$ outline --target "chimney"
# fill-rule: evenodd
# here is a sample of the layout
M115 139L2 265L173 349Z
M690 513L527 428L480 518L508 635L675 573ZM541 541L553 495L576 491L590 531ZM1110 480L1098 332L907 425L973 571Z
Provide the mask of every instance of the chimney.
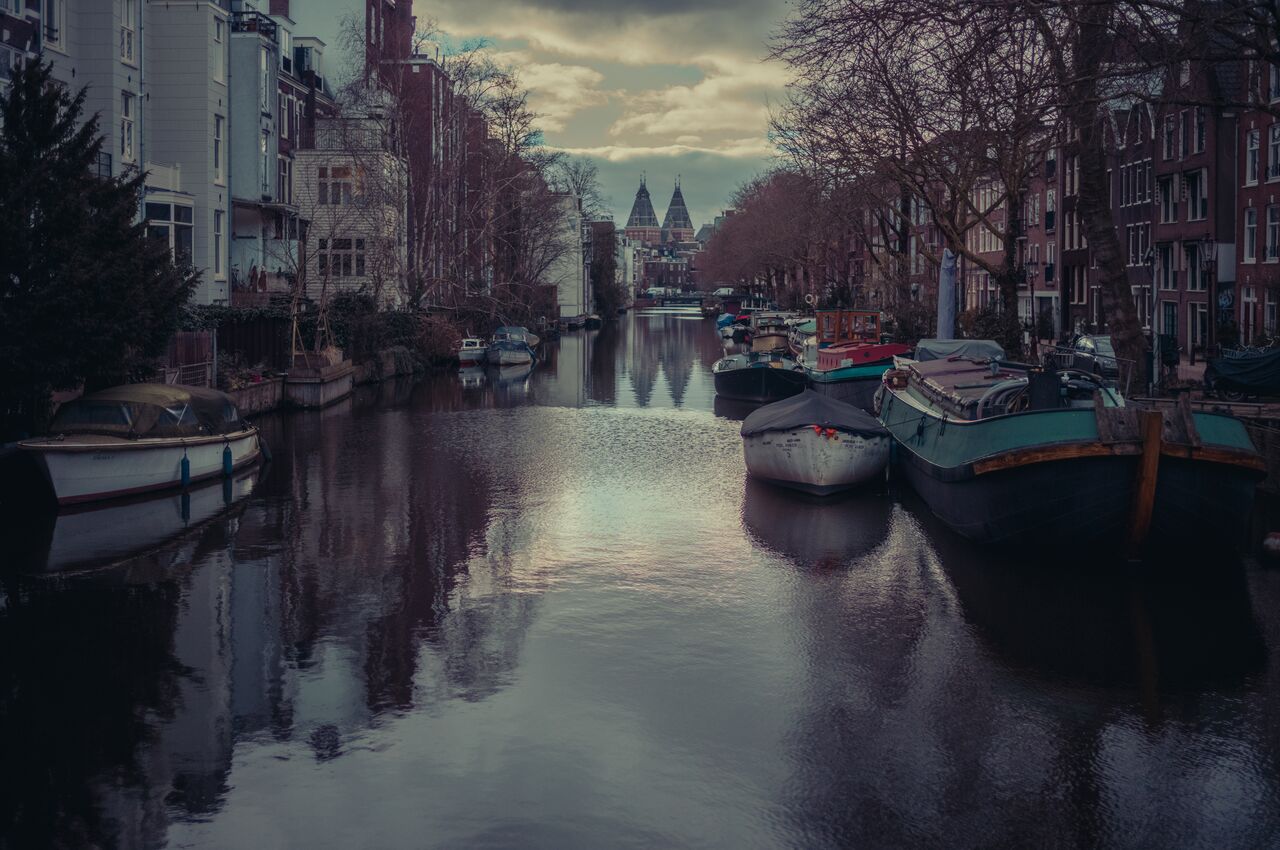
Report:
M290 19L290 0L270 0L269 14L273 16L282 16Z

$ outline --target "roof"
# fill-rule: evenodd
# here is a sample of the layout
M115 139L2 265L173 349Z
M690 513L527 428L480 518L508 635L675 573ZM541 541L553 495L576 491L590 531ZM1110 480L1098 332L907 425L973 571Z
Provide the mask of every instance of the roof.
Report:
M679 182L677 182L662 225L663 230L686 230L693 231L693 227Z
M657 229L659 225L644 178L642 178L626 227L631 228L648 228Z

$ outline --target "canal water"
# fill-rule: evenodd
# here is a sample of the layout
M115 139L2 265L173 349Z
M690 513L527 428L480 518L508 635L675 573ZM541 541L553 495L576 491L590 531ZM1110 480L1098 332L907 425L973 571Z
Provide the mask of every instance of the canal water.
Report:
M0 595L0 847L340 848L1263 847L1280 843L1280 570L1232 562L1119 567L1090 553L989 553L959 541L897 487L823 503L746 480L737 428L743 409L715 402L710 366L723 350L709 322L634 315L617 325L553 342L533 373L449 375L368 389L333 409L264 419L275 460L259 473L194 491L31 522L7 535Z

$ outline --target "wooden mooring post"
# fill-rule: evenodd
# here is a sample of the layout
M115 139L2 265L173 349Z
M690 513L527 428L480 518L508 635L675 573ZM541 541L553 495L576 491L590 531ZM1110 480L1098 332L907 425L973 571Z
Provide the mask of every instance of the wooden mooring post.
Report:
M1128 554L1131 559L1138 559L1149 533L1153 515L1162 445L1163 415L1160 410L1139 410L1139 433L1141 440L1142 451L1134 484L1134 499L1131 511L1128 545Z

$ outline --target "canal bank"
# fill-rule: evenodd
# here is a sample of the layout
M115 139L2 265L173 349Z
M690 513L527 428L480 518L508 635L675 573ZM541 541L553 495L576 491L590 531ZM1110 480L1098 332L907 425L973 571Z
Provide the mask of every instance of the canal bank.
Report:
M0 833L10 845L553 847L1142 846L1269 846L1280 832L1280 749L1271 718L1280 714L1280 572L1248 563L1116 571L1087 561L1047 568L1035 555L994 554L954 537L902 488L819 503L746 480L735 413L717 416L710 366L724 351L706 322L638 315L600 331L566 335L527 376L463 381L453 373L365 386L327 409L259 416L276 459L228 494L219 486L191 494L187 526L181 498L146 503L169 521L87 512L60 517L28 559L8 558L0 577L0 641L25 651L0 654L0 723L22 731L5 750ZM50 575L91 532L121 542L112 567Z

